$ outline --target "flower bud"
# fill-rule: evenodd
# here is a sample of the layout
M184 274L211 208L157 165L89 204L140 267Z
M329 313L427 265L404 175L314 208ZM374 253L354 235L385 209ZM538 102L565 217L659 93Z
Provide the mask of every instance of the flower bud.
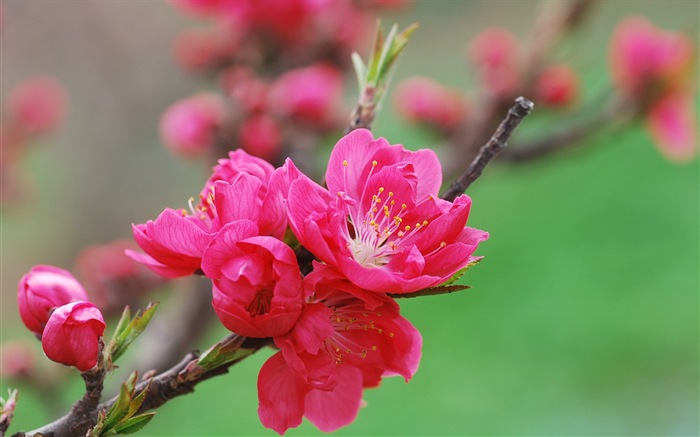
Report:
M466 113L466 106L459 93L449 90L431 79L422 77L414 77L404 81L397 87L394 102L398 113L410 122L417 123L425 123L440 128L449 129L454 127L462 120Z
M4 379L13 378L20 378L29 377L35 369L35 361L34 350L31 345L24 341L10 341L0 345L0 377Z
M575 71L567 65L560 64L547 67L541 72L537 78L535 92L537 96L536 101L550 107L558 107L565 106L573 102L579 94L579 80Z
M99 343L105 329L105 323L102 315L98 308L91 303L82 301L69 303L56 309L48 320L42 336L42 347L47 357L53 361L70 366L74 366L82 372L92 369L97 363L99 352Z
M497 28L488 28L475 37L470 44L468 50L468 55L478 70L480 79L487 90L494 94L501 96L514 92L519 82L519 76L518 43L514 35L505 29Z
M82 286L70 272L56 267L45 265L36 265L20 279L18 286L18 306L21 319L29 330L41 336L52 311L56 308L71 302L87 300L87 294Z
M205 93L196 95L178 102L169 107L161 119L160 124L161 139L169 150L178 155L186 157L192 157L202 155L210 148L214 141L214 130L220 123L223 116L224 106L218 95Z

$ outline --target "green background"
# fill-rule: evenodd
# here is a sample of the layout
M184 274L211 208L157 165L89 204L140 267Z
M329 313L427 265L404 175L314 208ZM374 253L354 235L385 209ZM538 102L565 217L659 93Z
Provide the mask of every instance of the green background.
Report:
M699 177L698 160L680 166L663 159L642 127L636 124L623 132L597 134L578 149L525 165L492 165L468 191L474 202L468 225L489 231L491 238L478 249L485 259L462 279L474 288L454 294L401 301L402 313L422 332L424 343L421 367L409 385L396 377L385 380L381 388L365 391L366 406L353 424L336 432L340 435L698 435L699 425ZM32 339L19 323L14 299L17 279L34 264L46 263L68 268L82 246L130 236L130 223L154 218L165 206L177 206L197 191L206 177L199 164L171 158L157 142L157 118L170 102L208 87L206 80L194 78L174 67L169 51L173 36L190 22L164 3L156 2L5 2L2 36L2 93L27 75L47 72L64 80L71 94L71 117L61 134L32 150L25 163L32 182L25 204L2 210L2 285L1 340ZM532 2L419 2L401 14L390 14L384 21L421 22L395 78L426 74L460 90L474 89L473 75L465 67L464 50L467 41L485 27L503 26L525 36L535 11ZM256 376L271 350L264 350L231 369L231 373L197 386L196 393L165 404L142 435L275 435L261 426L257 417ZM598 2L586 26L560 50L582 75L587 104L609 86L606 45L615 23L626 15L645 15L662 27L689 30L697 43L698 3L690 1ZM25 384L2 380L0 390L20 386L20 402L11 431L36 427L55 417L37 400L47 393L33 393ZM388 101L373 132L414 149L436 143L430 134L398 122ZM518 134L539 135L560 127L557 116L541 111ZM51 401L60 413L80 394L80 379L70 373L70 390ZM322 434L306 422L286 435ZM225 334L221 327L201 347ZM52 373L61 366L41 362Z

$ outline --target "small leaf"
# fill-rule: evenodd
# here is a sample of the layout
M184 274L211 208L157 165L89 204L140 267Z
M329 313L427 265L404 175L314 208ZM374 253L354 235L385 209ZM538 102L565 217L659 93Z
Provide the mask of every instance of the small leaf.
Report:
M395 298L410 298L433 295L447 294L468 289L472 287L465 285L442 285L429 288L409 293L389 293L388 296Z
M457 281L466 273L468 269L474 266L480 262L484 258L480 257L472 259L466 266L459 270L454 274L445 282L440 285L451 285Z
M153 418L156 413L154 412L151 412L132 417L120 424L113 429L119 434L131 434L136 432L140 430L148 424Z
M352 52L351 58L354 68L355 72L358 82L358 89L361 91L365 89L366 83L367 71L367 67L361 57L357 52Z
M158 302L151 302L141 315L138 311L132 320L130 320L128 324L117 332L115 332L115 336L110 343L110 353L112 362L116 361L127 349L130 344L143 332L153 316L158 306ZM120 320L120 326L123 324ZM125 314L127 314L126 309L125 310Z
M109 431L121 421L125 417L128 412L132 394L124 382L120 387L120 392L117 399L108 412L102 426L102 431L99 435L105 435L104 433Z
M152 379L151 379L145 389L143 390L130 402L128 411L125 417L130 417L134 415L138 410L141 406L146 397L149 390Z

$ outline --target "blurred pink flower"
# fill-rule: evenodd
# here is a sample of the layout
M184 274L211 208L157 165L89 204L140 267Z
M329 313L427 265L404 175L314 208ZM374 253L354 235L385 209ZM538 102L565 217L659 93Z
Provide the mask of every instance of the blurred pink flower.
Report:
M337 270L359 287L378 292L407 293L442 283L470 262L479 242L488 238L487 232L465 227L471 204L470 198L463 194L452 203L438 198L442 177L441 166L434 152L428 149L411 152L398 145L390 145L384 138L374 139L370 130L358 129L343 137L332 151L325 177L328 191L303 175L291 183L288 201L290 225L299 242L325 263Z
M219 232L205 251L202 261L202 268L207 277L213 279L213 305L219 319L226 328L242 336L263 338L281 335L289 331L299 316L303 302L303 295L301 274L294 251L287 245L276 238L257 235L258 230L250 221L240 220L228 224Z
M579 78L575 71L569 66L564 64L551 65L543 69L536 78L535 89L536 100L537 102L550 107L559 107L571 104L579 96Z
M268 84L260 78L249 68L240 66L236 66L227 69L222 72L220 81L222 87L226 93L248 113L260 113L266 110L267 102Z
M209 151L215 140L215 131L222 121L224 110L224 104L220 96L212 93L202 93L182 100L170 106L163 115L160 122L160 133L162 141L171 152L184 157L191 157L200 156Z
M413 77L405 80L398 85L394 97L394 104L398 113L410 122L417 123L425 123L441 129L449 129L453 128L462 121L466 114L466 105L460 94L444 87L434 80L424 77Z
M216 67L225 63L235 54L238 48L238 38L235 33L227 27L223 26L199 28L187 29L183 31L176 37L173 48L173 54L176 61L185 68L192 70L203 70Z
M693 45L689 37L681 33L661 30L643 18L633 17L625 20L618 25L612 38L609 55L612 76L615 84L623 94L629 97L638 105L638 109L662 154L674 161L687 161L693 159L698 153L697 115L696 108L692 97L693 81L690 74L694 57Z
M639 98L644 94L649 93L656 94L666 92L669 88L674 89L688 81L693 55L693 48L690 39L682 33L667 31L658 28L644 18L638 17L632 17L621 22L615 30L610 44L609 59L612 75L615 85L626 94Z
M261 158L269 162L275 162L279 160L282 149L282 142L281 133L278 125L272 117L263 114L261 115L255 115L245 120L240 127L240 137L241 147L250 154Z
M6 106L9 119L16 123L28 134L45 134L55 131L64 121L68 106L68 96L62 84L52 77L44 76L37 76L25 80L14 88L10 93L7 99Z
M398 305L391 299L361 290L327 268L321 267L304 280L309 299L298 321L287 335L275 338L275 343L281 350L263 365L258 378L259 416L263 425L282 434L289 428L299 426L304 415L323 432L331 432L352 422L355 418L362 403L362 389L379 386L382 376L402 375L407 382L416 371L420 360L422 341L420 333L405 319L399 315ZM356 296L371 296L370 304Z
M681 162L692 160L698 154L698 135L697 116L694 100L691 95L680 93L673 93L662 98L651 107L647 115L647 125L654 140L663 154L670 160Z
M308 67L300 68L287 72L279 77L271 86L269 94L269 107L279 115L295 117L314 124L327 125L338 119L338 113L342 106L343 80L341 72L330 64L317 64Z
M0 346L0 376L4 379L29 377L35 368L36 362L34 350L26 341L11 341L9 342L3 342Z
M468 49L468 54L472 62L477 68L481 82L491 93L502 96L511 94L515 91L520 80L519 49L518 41L513 34L503 28L489 28L478 34L470 43Z
M88 297L83 287L70 272L53 266L45 265L36 265L19 280L17 298L20 317L27 328L40 337L48 320L55 308L76 301L86 301Z
M72 302L56 309L52 314L47 323L42 336L42 347L47 357L53 361L69 366L74 366L82 372L92 369L97 363L99 352L99 341L105 330L104 318L98 308L89 302Z

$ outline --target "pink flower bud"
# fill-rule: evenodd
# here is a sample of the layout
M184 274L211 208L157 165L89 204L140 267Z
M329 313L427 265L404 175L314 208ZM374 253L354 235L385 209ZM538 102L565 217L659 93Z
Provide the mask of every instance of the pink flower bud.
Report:
M238 48L238 37L226 27L222 26L213 28L202 28L188 29L180 33L176 39L173 48L174 56L177 62L185 68L192 70L202 70L215 67L233 56Z
M655 102L648 112L646 122L653 139L664 156L673 161L680 162L687 162L693 159L698 153L698 137L697 114L695 110L695 103L692 96L682 93L674 93L666 96Z
M56 308L71 302L87 300L87 295L83 287L73 276L70 272L56 267L45 265L36 265L20 279L18 286L18 293L17 297L20 316L26 327L31 331L41 336L52 311Z
M281 139L281 135L277 123L270 117L266 115L259 115L247 119L242 125L240 131L240 139L242 148L250 154L261 158L269 162L274 162L278 160L282 148Z
M225 92L233 98L242 108L251 113L264 111L266 107L266 103L268 88L268 84L260 78L256 77L254 72L250 69L245 67L237 66L228 69L222 72L220 83Z
M564 106L569 104L575 100L579 93L579 79L577 74L570 66L561 64L547 67L541 72L537 78L535 92L537 96L536 101L544 105L553 107Z
M200 156L209 150L215 139L215 130L222 120L224 109L224 105L219 96L209 93L202 93L182 100L170 106L162 117L160 123L160 129L161 139L169 150L178 155L186 157Z
M464 102L459 94L447 89L438 83L428 78L416 77L403 81L397 88L394 103L399 114L411 122L426 123L441 128L450 129L459 123L465 115L466 109Z
M326 64L319 64L309 67L296 69L286 73L278 78L272 86L269 95L270 107L282 116L293 116L309 122L326 124L335 119L342 100L343 84L342 74L333 66Z
M502 95L514 92L519 80L518 42L514 36L505 29L497 28L491 28L485 30L475 37L469 45L468 52L470 58L477 68L483 85L494 94Z
M42 336L42 347L47 357L53 361L70 366L74 366L82 372L92 369L97 363L99 352L99 342L105 330L105 323L102 315L98 308L90 302L71 302L56 309L48 320Z
M10 118L23 128L27 132L33 134L45 134L55 130L63 121L66 114L68 102L67 94L62 85L52 77L38 76L26 80L11 91L7 101L7 110Z

